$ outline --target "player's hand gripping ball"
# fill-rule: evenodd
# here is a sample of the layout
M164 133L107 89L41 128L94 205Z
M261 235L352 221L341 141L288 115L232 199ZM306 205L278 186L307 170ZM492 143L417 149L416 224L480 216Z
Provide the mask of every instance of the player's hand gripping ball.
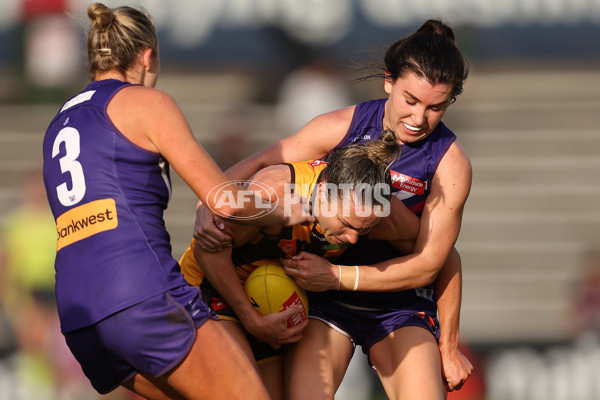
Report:
M244 286L245 292L249 300L260 315L264 316L276 312L281 312L296 304L303 304L304 310L300 313L296 314L287 320L286 325L289 327L299 324L307 318L308 306L308 302L306 294L304 290L298 286L294 279L286 274L282 266L274 264L266 264L256 268L248 277Z

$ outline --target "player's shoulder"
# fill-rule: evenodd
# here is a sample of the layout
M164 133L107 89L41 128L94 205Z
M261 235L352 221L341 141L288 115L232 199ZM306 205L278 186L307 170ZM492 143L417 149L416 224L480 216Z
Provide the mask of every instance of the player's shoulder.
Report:
M352 122L354 112L356 105L347 107L322 114L314 118L303 127L295 134L285 139L288 142L297 150L310 149L310 151L304 153L302 159L313 158L318 158L325 155L341 141L348 131Z
M251 179L249 183L249 189L253 190L254 189L269 188L275 191L278 195L284 192L284 185L290 183L292 174L288 164L276 164L262 169L255 174Z
M147 109L177 107L176 103L170 95L163 91L155 88L138 85L131 85L123 88L115 95L113 101L123 102L133 107L138 107Z
M442 160L441 167L448 166L452 166L452 169L456 169L468 171L470 172L472 168L470 160L468 155L466 151L462 145L456 139L451 145Z
M314 121L322 124L333 125L342 125L344 126L349 125L353 117L356 105L352 105L343 108L324 113L315 118Z
M445 190L449 189L455 193L461 193L458 195L466 201L472 182L472 175L473 175L471 163L466 152L459 143L455 141L450 147L440 162L435 174L431 187L432 192L439 190Z

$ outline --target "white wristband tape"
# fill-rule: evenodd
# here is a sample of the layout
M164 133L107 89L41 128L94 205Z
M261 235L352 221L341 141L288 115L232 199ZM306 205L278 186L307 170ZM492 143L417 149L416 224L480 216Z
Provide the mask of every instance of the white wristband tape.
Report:
M359 282L359 269L357 265L354 266L356 271L355 280L354 284L353 291L357 291Z

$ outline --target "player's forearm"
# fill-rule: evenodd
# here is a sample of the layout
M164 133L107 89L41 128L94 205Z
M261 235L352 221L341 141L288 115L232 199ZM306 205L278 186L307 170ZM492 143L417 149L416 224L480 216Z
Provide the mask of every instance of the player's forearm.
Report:
M413 252L409 255L398 257L375 264L370 268L360 268L360 290L369 291L396 291L413 289L423 287L433 283L444 264L457 238L460 226L460 216L455 213L438 214L434 219L429 212L421 216L419 232L416 239ZM393 245L403 242L392 242ZM432 224L434 220L438 222Z
M440 338L439 343L441 351L458 349L459 339L460 312L462 296L462 269L460 257L456 249L453 249L450 254L444 266L440 272L435 282L435 287L440 325Z
M205 276L225 301L234 311L242 322L258 315L247 298L239 277L231 260L231 250L218 253L209 253L196 249L195 256L198 262L202 265Z
M362 265L358 266L359 276L357 290L377 292L384 291L398 291L418 288L426 286L434 282L438 273L441 268L441 264L434 261L428 261L428 257L422 254L411 254L411 255L394 258L386 261L371 265ZM353 266L343 266L342 273L342 277L346 280L348 275L357 269Z
M226 277L222 275L213 275L211 279L207 274L209 280L225 301L229 307L233 310L240 321L245 327L252 326L259 316L246 296L242 285L236 273L235 278L231 277Z
M242 160L235 164L225 171L225 175L230 179L235 180L247 180L251 178L255 173L264 168L272 164L265 161L264 151L250 156Z

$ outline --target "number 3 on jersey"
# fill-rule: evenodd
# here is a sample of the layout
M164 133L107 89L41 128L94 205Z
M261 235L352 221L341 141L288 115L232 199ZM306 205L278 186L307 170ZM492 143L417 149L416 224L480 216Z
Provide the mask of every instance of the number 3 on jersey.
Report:
M77 159L80 153L80 136L78 131L74 128L70 127L66 127L61 130L56 137L53 144L52 155L52 159L59 155L61 142L65 144L65 155L59 159L61 171L64 175L68 171L71 179L71 188L69 191L67 182L64 182L56 187L57 196L63 206L71 206L81 201L86 191L86 187L85 178L81 164Z

